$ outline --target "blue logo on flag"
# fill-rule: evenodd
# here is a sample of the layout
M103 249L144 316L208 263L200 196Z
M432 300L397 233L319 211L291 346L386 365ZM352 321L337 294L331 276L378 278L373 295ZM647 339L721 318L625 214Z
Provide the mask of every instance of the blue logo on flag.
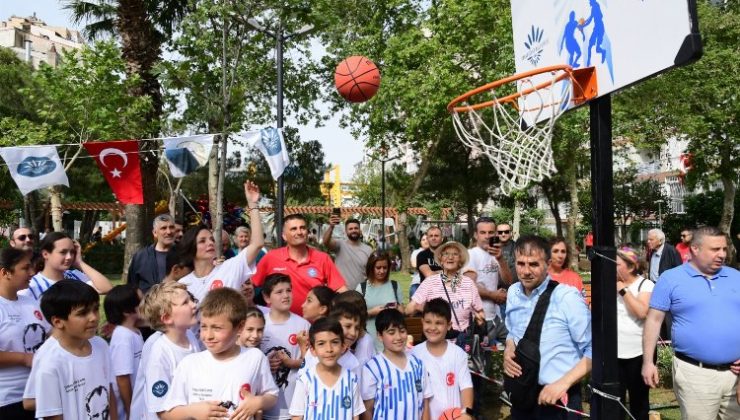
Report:
M156 382L155 382L152 387L152 394L157 397L162 397L166 394L168 390L168 386L166 382L165 382L161 380Z
M274 156L280 154L282 150L281 142L278 130L271 128L261 130L261 141L266 151L269 156Z
M17 167L17 173L20 175L30 177L38 177L46 175L54 171L57 165L52 159L45 157L28 156L19 163Z

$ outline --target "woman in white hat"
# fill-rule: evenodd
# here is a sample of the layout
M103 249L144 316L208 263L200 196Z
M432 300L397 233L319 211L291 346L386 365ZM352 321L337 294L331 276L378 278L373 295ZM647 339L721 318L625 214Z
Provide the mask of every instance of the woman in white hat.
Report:
M438 247L435 253L435 259L443 267L442 271L424 279L406 307L406 314L412 315L421 310L426 302L436 298L441 298L449 302L453 312L452 329L462 332L468 328L471 313L478 324L485 322L485 317L480 296L475 282L462 274L461 270L468 262L468 251L460 242L450 241Z

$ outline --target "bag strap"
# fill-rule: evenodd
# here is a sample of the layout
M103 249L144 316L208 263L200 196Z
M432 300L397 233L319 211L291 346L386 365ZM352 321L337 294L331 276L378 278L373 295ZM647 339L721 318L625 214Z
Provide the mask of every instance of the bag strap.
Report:
M361 285L361 289L363 297L366 296L367 282L368 281L364 281L359 285Z
M649 281L654 283L655 285L655 282L651 279L643 277L643 278L638 286L638 293L639 293L645 281Z
M544 321L552 293L559 283L551 279L548 284L545 290L539 298L525 333L524 338L539 346L540 338Z
M448 292L445 284L444 279L441 275L440 277L441 281L445 292L445 294L450 305L451 311L455 319L458 329L459 332L461 328L461 325L452 304L450 296Z
M398 297L398 283L394 280L390 280L393 290L394 295L394 299L395 299L397 304L399 304L402 302L399 302Z

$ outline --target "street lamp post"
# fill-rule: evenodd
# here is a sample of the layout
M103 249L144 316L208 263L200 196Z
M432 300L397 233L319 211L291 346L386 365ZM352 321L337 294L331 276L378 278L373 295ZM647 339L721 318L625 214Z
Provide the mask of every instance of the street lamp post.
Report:
M381 148L381 153L386 157L379 157L369 156L373 159L378 160L381 164L381 234L379 237L379 249L384 250L386 249L386 237L385 227L386 205L385 182L385 163L400 158L400 155L396 155L392 157L387 157L387 150L384 144Z
M251 27L275 39L276 43L277 95L276 101L277 115L277 129L281 130L283 126L284 115L283 106L283 49L285 41L293 37L308 33L314 29L314 25L307 25L293 33L285 34L281 23L278 23L277 30L273 32L267 29L254 19L248 19L247 22ZM282 224L284 209L284 178L281 174L277 181L278 185L274 224L275 222L277 240L279 246L283 246L284 242L282 236Z

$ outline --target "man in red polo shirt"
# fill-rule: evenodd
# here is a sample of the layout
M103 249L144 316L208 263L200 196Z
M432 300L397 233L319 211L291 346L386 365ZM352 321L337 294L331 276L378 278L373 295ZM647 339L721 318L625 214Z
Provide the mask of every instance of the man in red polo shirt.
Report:
M252 282L256 287L261 287L266 276L273 273L282 273L291 276L293 300L292 298L291 312L302 315L301 307L311 288L324 284L339 293L346 291L347 287L343 278L329 255L307 245L308 232L307 223L303 215L299 214L293 214L284 218L282 236L287 245L270 251L260 260L257 266L257 271L252 277Z

